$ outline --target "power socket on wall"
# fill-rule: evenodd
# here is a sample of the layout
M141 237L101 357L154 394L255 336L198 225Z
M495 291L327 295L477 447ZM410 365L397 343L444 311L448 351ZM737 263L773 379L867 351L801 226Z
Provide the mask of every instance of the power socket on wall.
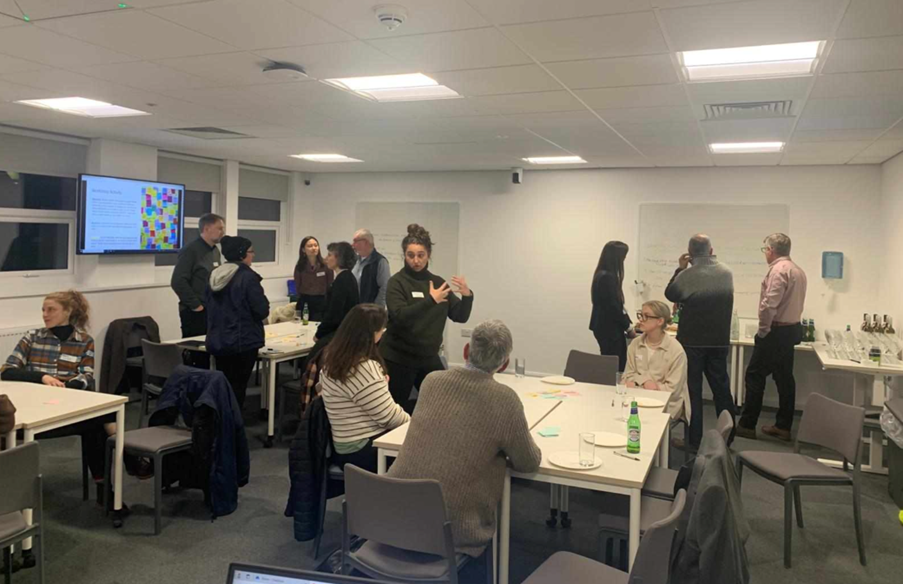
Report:
M465 338L470 338L472 335L473 329L468 329L466 328L461 330L461 336Z

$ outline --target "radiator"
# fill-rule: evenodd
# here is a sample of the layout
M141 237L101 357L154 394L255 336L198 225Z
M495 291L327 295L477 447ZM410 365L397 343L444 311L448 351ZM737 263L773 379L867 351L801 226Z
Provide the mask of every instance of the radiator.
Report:
M41 325L33 325L29 326L23 326L11 328L0 329L0 364L4 363L22 337L30 330L41 328Z

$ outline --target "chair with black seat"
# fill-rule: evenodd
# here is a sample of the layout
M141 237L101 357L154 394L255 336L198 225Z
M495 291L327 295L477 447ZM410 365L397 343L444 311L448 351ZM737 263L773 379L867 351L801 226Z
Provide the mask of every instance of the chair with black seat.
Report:
M629 574L607 565L569 552L556 552L525 580L523 584L666 584L669 580L670 560L677 527L686 504L686 490L680 490L669 508L669 513L663 518L647 527L638 549L633 568Z
M142 386L142 393L141 410L138 427L143 426L144 419L148 414L149 400L158 398L162 392L165 381L176 368L183 364L182 350L178 345L157 343L141 338L141 344L143 352L144 368L144 376Z
M674 499L674 492L675 482L678 476L678 471L659 466L652 466L643 487L642 494L647 496L670 500ZM734 427L734 421L729 411L724 410L718 418L717 429L719 433L724 439L726 444Z
M374 474L347 463L345 469L346 498L343 504L343 517L342 566L345 573L353 568L373 578L402 582L439 582L458 583L458 572L470 559L468 555L456 553L441 486L438 481L425 479L398 479ZM485 552L487 583L493 583L493 552L491 544ZM353 535L367 540L358 550L350 552L350 542Z
M35 539L34 549L35 560L38 571L38 583L43 584L44 578L42 479L40 472L40 447L36 441L0 452L0 532L0 547L3 551L5 571L5 583L10 584L13 570L12 546L30 537ZM23 510L33 509L32 523L28 526Z
M616 356L592 354L575 350L571 350L568 355L564 375L573 378L576 382L612 386L616 384L619 362ZM549 527L555 527L560 513L562 527L570 527L571 521L568 515L569 486L551 484L550 489L550 516L546 522Z
M315 537L314 550L314 560L318 559L320 546L324 529L326 511L330 482L344 482L344 470L338 465L329 462L332 452L331 444L328 443L324 459L324 467L321 471L321 482L319 491L318 522L318 530Z
M841 403L820 394L813 393L809 396L800 422L793 453L766 451L746 451L739 454L738 475L742 478L742 468L748 467L762 477L784 486L784 568L791 568L792 515L795 506L798 527L803 529L800 486L852 486L854 523L861 565L866 566L866 559L861 522L860 472L861 442L865 412L864 408ZM814 458L801 454L801 444L807 444L833 451L843 458L843 470L828 467ZM850 463L853 467L852 475L848 472Z

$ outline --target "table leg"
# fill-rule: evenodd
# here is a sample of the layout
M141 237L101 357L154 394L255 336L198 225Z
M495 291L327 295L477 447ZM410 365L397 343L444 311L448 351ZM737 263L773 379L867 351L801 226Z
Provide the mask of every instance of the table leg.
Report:
M260 396L260 406L261 410L265 410L267 406L267 401L268 377L268 371L270 364L269 360L265 360L261 362L261 365L264 369L264 375L261 376L261 382L262 384Z
M506 472L504 481L501 506L500 536L498 576L498 584L508 584L509 573L510 535L510 527L511 485L511 478L510 473Z
M122 508L122 487L124 440L125 414L125 409L124 405L120 405L116 413L116 436L115 440L114 471L114 512L119 512Z
M6 450L16 447L16 431L12 429L6 436Z
M731 357L730 384L730 388L735 404L737 403L738 397L737 385L738 379L737 380L738 362L738 345L731 345Z
M629 533L629 570L632 570L638 549L640 540L641 520L641 489L631 489L630 496Z
M35 434L33 430L25 429L23 433L23 445L33 442ZM33 509L29 508L22 511L25 521L28 526L32 526L33 516ZM32 538L28 538L23 540L21 548L23 551L32 549ZM13 444L16 442L10 442Z
M663 435L662 441L659 448L659 466L666 469L669 468L670 431L670 423Z
M737 376L737 383L736 387L737 395L736 406L742 406L745 400L745 378L743 368L745 360L745 349L742 345L738 347Z
M378 463L377 474L382 475L386 474L387 470L387 457L386 452L382 449L378 449L378 457L377 461Z
M276 382L276 375L277 367L275 363L269 361L268 368L268 384L266 390L267 395L268 427L266 442L266 447L271 447L273 443L275 420L275 404Z

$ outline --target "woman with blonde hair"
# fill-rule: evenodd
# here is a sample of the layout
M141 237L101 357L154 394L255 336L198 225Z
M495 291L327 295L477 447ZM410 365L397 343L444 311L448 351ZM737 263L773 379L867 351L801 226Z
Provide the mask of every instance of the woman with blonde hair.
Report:
M627 386L667 392L679 395L669 396L664 401L668 402L668 413L674 418L682 418L689 420L691 415L689 395L687 385L687 359L684 349L676 339L666 333L667 326L672 322L670 308L663 302L655 300L644 303L637 316L642 334L633 340L627 350L627 360L624 377Z

